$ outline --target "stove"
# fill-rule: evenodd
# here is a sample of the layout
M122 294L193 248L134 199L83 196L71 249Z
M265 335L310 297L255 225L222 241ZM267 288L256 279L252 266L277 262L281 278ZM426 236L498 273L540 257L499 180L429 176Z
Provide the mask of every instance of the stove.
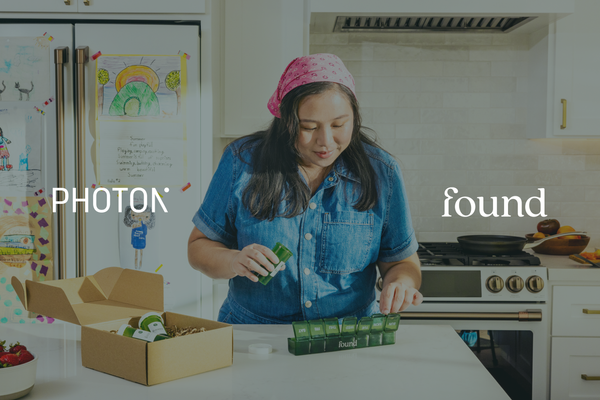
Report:
M459 243L447 242L424 242L419 244L418 255L421 262L422 279L421 292L424 297L424 302L503 302L532 303L547 302L547 269L542 266L539 258L524 251L520 253L507 255L503 254L492 255L472 254L463 251Z
M546 399L548 395L549 306L547 302L549 290L547 268L542 265L539 258L529 253L486 255L464 253L459 243L445 242L424 242L419 244L418 255L421 262L422 283L419 290L423 296L423 303L418 306L411 306L401 313L403 324L450 324L459 334L475 332L480 338L489 337L490 344L485 350L485 341L483 347L473 347L474 353L494 376L520 376L520 379L498 379L499 384L508 392L518 386L519 393L530 399ZM497 346L503 350L496 354ZM495 358L503 358L501 363Z
M501 254L495 255L470 254L463 251L459 243L443 242L425 242L419 244L419 248L417 252L422 266L536 266L541 264L540 258L524 251L516 254L505 255Z

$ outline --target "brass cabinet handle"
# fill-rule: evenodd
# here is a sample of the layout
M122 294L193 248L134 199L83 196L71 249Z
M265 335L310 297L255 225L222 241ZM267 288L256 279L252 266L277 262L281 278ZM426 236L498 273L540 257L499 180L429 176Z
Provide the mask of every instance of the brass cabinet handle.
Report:
M65 138L64 91L64 64L68 63L69 52L67 47L59 47L54 50L55 76L56 120L58 157L57 161L58 181L57 183L59 188L65 188ZM58 279L66 279L66 223L64 205L60 205L57 210L58 250L57 258L58 266ZM70 0L65 0L66 3Z
M584 309L581 311L585 314L600 314L600 310L594 310Z
M83 2L85 6L90 6L90 0L84 0Z
M560 127L560 129L564 129L566 128L567 118L567 100L565 99L561 99L561 102L563 106L562 120L562 124Z
M79 199L85 198L85 191L86 187L85 183L86 175L86 155L85 137L86 133L85 122L85 65L88 60L89 48L86 46L81 46L76 48L77 78L77 89L76 93L77 97L76 137L77 153L77 195ZM82 277L86 276L86 211L84 202L77 202L77 238L78 260L77 277Z
M591 380L600 380L600 376L589 376L586 374L582 374L581 377L582 380L590 381Z
M64 0L65 5L70 6L68 5L72 5L71 4L70 0Z

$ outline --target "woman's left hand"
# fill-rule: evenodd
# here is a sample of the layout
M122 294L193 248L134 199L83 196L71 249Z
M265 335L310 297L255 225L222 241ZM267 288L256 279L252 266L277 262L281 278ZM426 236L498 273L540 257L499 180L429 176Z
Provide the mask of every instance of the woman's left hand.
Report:
M423 300L423 296L417 289L421 283L420 261L416 253L407 258L397 262L392 262L388 263L379 261L378 264L383 281L383 286L380 298L380 309L382 314L395 313L405 310L411 304L415 306L421 304Z

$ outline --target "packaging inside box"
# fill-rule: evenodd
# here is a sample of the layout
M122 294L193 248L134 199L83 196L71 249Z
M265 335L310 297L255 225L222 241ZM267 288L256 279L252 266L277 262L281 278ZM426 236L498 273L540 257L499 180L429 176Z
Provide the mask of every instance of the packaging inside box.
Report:
M232 365L233 359L233 334L231 325L170 312L163 312L163 280L161 275L114 267L101 270L93 276L46 282L20 281L13 276L12 284L26 309L33 312L81 325L81 349L83 366L114 375L146 385L152 385L173 380ZM140 316L150 311L161 312L166 326L206 328L204 332L182 336L151 343L111 333L126 323L137 329Z

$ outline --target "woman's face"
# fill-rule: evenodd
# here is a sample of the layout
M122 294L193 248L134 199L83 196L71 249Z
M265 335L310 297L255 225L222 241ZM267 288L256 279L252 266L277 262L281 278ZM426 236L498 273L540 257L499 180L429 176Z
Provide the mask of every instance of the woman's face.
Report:
M340 155L348 146L352 138L353 126L353 110L345 94L333 89L331 89L323 93L309 96L300 102L298 113L300 122L298 139L296 146L301 156L301 164L308 169L322 169L331 166Z

